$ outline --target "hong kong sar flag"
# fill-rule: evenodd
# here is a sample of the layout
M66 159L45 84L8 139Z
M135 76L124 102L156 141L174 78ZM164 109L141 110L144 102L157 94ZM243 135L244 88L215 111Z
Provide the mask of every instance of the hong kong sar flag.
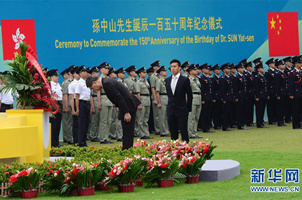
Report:
M1 20L2 37L3 49L3 56L4 60L10 60L14 58L14 52L20 52L20 43L22 42L26 42L26 44L30 45L35 52L36 52L36 47L35 28L34 19L23 19L19 20Z
M269 49L269 56L272 57L277 56L275 57L282 56L290 56L299 55L299 45L298 12L271 12L267 13L268 23L268 27Z

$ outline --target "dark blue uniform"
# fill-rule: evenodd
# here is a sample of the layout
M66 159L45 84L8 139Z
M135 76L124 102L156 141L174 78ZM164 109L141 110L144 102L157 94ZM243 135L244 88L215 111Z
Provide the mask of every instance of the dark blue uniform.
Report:
M265 73L265 77L267 81L267 87L269 99L267 102L267 112L268 120L269 124L275 124L277 120L276 121L277 116L276 111L277 111L276 106L276 94L274 86L275 86L275 78L278 71L277 70L270 69Z
M255 77L254 83L255 89L255 98L260 100L256 101L258 100L255 101L256 109L256 119L257 127L259 128L263 128L264 126L264 122L263 118L264 118L265 107L267 100L268 96L267 91L267 81L264 75L261 75L259 72Z
M243 129L244 127L245 120L244 115L244 108L245 102L247 98L246 87L246 83L247 83L246 79L244 75L238 73L235 80L233 84L234 86L234 95L235 100L234 104L236 109L236 117L237 125L238 129Z
M208 132L210 131L211 123L211 114L212 96L211 86L212 84L211 78L208 77L204 75L202 75L199 80L200 80L201 86L201 92L202 100L204 103L202 106L201 115L200 113L199 127L202 128L203 132Z
M298 129L301 128L301 122L302 104L302 73L299 71L295 69L291 72L290 73L288 78L289 96L294 96L292 107L293 105L292 115L293 113L293 122L292 124L294 129Z
M292 121L292 99L289 98L289 93L285 98L284 105L285 103L285 114L284 112L285 118L285 122L287 123L291 123ZM288 81L288 79L289 75L292 70L291 68L285 67L285 70L284 71L286 75Z
M253 73L251 73L247 72L245 76L246 82L247 97L245 107L245 122L247 126L252 126L253 124L254 107L255 101L255 92L254 81L255 77L254 77Z
M277 120L278 126L284 126L284 118L286 109L285 104L285 98L289 96L288 86L287 81L287 76L285 72L283 71L278 71L278 73L276 73L275 80L275 86L274 86L277 98L276 100L277 116Z
M220 88L222 100L223 101L222 108L222 129L225 131L230 129L231 119L231 106L234 99L233 86L230 76L224 75L223 75L220 80L221 86Z
M236 106L237 106L235 102L232 102L231 107L231 122L230 126L231 128L235 128L237 123L236 116L237 109ZM233 87L233 92L234 90L235 82L237 82L237 78L236 75L230 74L230 77L232 81Z
M221 111L222 101L220 89L220 77L215 75L214 76L212 80L212 97L213 101L212 106L212 112L214 127L214 129L220 129L221 127Z

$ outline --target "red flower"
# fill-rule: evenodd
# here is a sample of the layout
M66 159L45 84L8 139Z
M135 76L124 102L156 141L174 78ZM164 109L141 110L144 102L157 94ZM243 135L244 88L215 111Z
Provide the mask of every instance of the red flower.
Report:
M74 168L71 173L72 175L72 177L76 177L78 175L79 171L79 170L80 169Z
M108 174L109 177L111 178L116 176L117 175L116 172L117 172L116 168L112 168L112 169Z
M196 156L194 156L191 160L190 162L192 163L195 162L196 158Z
M123 173L127 168L128 166L128 164L127 162L125 166L122 170Z
M15 175L10 176L10 182L12 183L18 180L18 174L13 174Z
M203 156L209 149L209 145L206 145L206 146L203 151L202 154Z
M189 164L189 160L187 160L183 165L183 167L186 167L187 164Z
M24 170L20 172L19 175L20 177L25 176L29 175L27 174L29 173L25 170Z
M158 167L162 168L166 168L169 167L169 164L162 164Z

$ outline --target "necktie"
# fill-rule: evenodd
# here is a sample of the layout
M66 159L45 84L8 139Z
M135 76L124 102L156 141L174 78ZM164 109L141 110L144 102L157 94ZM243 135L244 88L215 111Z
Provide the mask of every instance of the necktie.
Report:
M172 87L171 88L174 96L176 85L176 83L177 77L172 77Z

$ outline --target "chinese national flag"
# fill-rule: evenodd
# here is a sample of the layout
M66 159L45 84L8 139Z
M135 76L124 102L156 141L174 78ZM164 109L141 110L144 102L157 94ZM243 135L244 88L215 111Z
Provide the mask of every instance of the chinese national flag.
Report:
M267 14L268 20L268 27L269 49L269 57L290 56L299 55L299 43L298 20L298 12L272 12Z
M6 60L10 60L14 58L14 52L20 52L20 43L22 42L26 42L26 44L31 46L35 53L36 51L36 47L35 28L34 19L22 19L20 20L1 20L2 33L3 53L3 59Z

